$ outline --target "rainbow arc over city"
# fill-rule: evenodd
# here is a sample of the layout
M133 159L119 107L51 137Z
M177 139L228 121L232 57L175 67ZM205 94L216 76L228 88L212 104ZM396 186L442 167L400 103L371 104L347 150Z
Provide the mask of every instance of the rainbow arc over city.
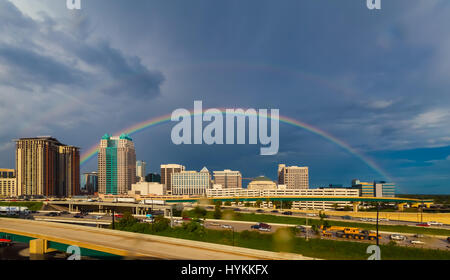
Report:
M335 144L362 161L369 167L387 180L391 181L389 175L372 160L363 154L359 152L346 143L324 131L318 128L286 116L279 115L278 118L279 122L303 129L321 137L326 140ZM171 122L172 113L140 122L126 128L112 135L118 135L125 134L132 135L144 130L163 124ZM98 143L84 152L81 156L80 164L83 165L98 154ZM194 112L194 110L189 110L189 116L201 115L209 109L203 109L201 113ZM259 116L257 111L253 114L246 114L235 112L234 115L246 115L244 116L254 115ZM224 108L213 108L220 110L223 114L228 109ZM269 114L265 117L268 119L276 119Z

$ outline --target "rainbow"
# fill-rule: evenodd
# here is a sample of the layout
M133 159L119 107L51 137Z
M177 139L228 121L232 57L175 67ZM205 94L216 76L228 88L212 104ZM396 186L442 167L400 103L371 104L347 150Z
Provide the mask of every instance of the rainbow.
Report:
M377 173L390 181L389 177L386 172L381 169L375 162L342 141L324 131L310 125L288 117L280 115L278 118L280 122L304 129L305 130L315 134L337 145L354 156L362 161L373 170L377 172ZM137 123L114 134L115 135L119 135L123 133L131 135L151 127L170 122L171 120L171 114L168 114ZM98 146L94 145L81 155L80 165L83 165L98 153ZM224 113L226 112L226 108L215 108ZM195 116L194 109L188 112L191 116ZM269 115L267 115L268 120L273 118ZM203 113L209 109L204 109L202 113ZM234 113L237 115L240 113ZM257 113L253 115L259 115Z

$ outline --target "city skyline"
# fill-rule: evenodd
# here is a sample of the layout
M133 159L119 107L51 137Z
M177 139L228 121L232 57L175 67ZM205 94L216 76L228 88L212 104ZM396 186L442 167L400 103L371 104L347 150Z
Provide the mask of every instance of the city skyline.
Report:
M397 184L399 193L450 193L450 121L447 73L450 63L447 53L449 31L437 32L435 26L448 26L450 4L439 0L413 3L405 0L383 2L383 13L374 13L366 8L364 1L358 4L323 0L312 3L260 1L257 5L232 1L217 3L202 1L201 10L182 1L129 4L125 1L84 1L82 11L69 11L61 1L44 0L39 4L21 0L14 1L0 0L0 25L11 27L0 31L0 110L0 117L9 121L2 123L0 138L0 168L14 168L14 144L10 139L48 135L80 147L82 153L92 147L103 134L124 130L142 122L168 115L176 108L191 108L194 100L202 100L205 108L258 108L279 109L281 115L306 124L337 139L378 166ZM232 169L241 171L244 177L268 176L275 181L277 164L309 166L311 187L339 184L349 185L352 179L367 181L386 179L354 154L310 130L280 122L280 152L273 156L259 156L259 147L248 145L212 146L175 146L170 141L171 122L166 122L138 131L133 135L139 159L148 162L147 173L159 171L159 164L171 162L185 165L190 170L199 170L205 165L210 170ZM97 170L95 159L82 166L81 173ZM437 22L431 25L429 18Z

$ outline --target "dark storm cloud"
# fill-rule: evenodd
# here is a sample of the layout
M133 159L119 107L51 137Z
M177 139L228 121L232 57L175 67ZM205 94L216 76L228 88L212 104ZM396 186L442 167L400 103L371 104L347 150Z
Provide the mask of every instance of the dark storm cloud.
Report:
M60 62L49 56L41 55L31 50L5 45L0 45L0 60L3 65L8 67L14 74L9 77L13 76L17 81L21 80L25 84L34 83L47 86L51 84L65 84L70 85L84 80L84 73L67 65ZM12 81L5 80L3 81L12 85L14 85Z
M74 16L71 22L57 21L44 13L40 13L41 20L32 19L23 14L10 2L1 0L0 5L0 36L0 60L4 68L8 69L8 75L0 78L5 84L21 88L23 84L45 87L58 84L73 85L85 88L94 86L102 92L115 96L128 95L146 97L153 97L159 95L164 76L160 71L149 70L147 66L143 65L139 57L126 55L121 51L113 47L106 40L89 38L90 27L87 19L81 16ZM90 69L86 71L86 64Z

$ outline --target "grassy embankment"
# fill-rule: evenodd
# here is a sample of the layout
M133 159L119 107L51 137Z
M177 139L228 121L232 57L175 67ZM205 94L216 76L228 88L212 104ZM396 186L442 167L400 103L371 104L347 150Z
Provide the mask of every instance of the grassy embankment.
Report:
M263 234L253 231L233 232L230 230L225 231L221 230L206 229L196 222L187 223L177 227L171 228L169 225L169 220L159 217L154 224L140 223L129 215L125 215L116 225L116 229L133 232L185 239L227 245L231 245L248 248L270 251L281 252L279 251L301 254L305 256L322 259L343 260L365 260L370 256L365 252L369 244L357 242L325 240L316 238L307 241L301 237L296 237L295 229L280 229L274 233L268 234ZM391 244L389 245L381 245L381 258L385 260L450 260L450 251L402 247Z
M268 223L291 224L300 225L306 225L306 218L282 216L263 214L233 212L233 215L229 215L227 219L239 221L261 222ZM379 224L379 231L396 232L418 234L420 234L450 236L450 230L433 228L425 228L412 226L390 225L383 225ZM369 230L376 230L376 225L374 224L328 220L328 224L336 226L357 227ZM308 225L314 225L312 224L320 225L320 219L308 219ZM206 219L214 219L214 211L208 211L206 215ZM190 217L196 217L194 210L189 210L182 212L187 214Z

